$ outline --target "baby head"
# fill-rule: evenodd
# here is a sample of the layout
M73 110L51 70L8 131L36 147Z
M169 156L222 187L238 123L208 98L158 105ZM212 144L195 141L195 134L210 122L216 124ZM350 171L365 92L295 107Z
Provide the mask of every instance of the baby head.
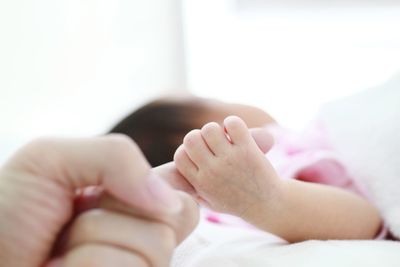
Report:
M182 142L183 138L190 130L200 128L208 122L214 121L221 124L226 116L235 115L240 117L247 123L248 127L259 127L274 121L267 113L256 107L238 104L227 103L213 99L209 99L192 96L171 96L169 97L163 97L152 101L142 106L126 117L111 129L110 133L122 133L132 138L138 145L152 166L155 167L173 160L173 156L175 151Z

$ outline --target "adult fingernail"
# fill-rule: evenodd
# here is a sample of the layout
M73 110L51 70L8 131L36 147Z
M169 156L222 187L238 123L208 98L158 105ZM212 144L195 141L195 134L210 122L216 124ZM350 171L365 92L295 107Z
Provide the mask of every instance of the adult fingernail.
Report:
M154 197L156 201L158 201L162 209L170 213L178 213L182 210L183 206L182 201L179 196L163 179L163 178L158 176L153 173L151 173L147 179L147 183L148 189L152 197Z

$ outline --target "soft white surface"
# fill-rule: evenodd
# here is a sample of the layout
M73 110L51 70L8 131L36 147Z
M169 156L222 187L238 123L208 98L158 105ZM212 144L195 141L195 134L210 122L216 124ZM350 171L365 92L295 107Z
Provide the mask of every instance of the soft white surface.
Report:
M239 241L236 243L231 243L219 248L204 255L202 259L196 262L193 266L200 267L208 266L209 267L241 267L245 266L254 267L263 267L267 266L276 267L335 267L339 266L344 267L352 267L356 266L371 267L383 266L388 267L392 267L399 266L400 260L400 244L394 242L384 241L309 241L292 245L255 247L242 250L243 243Z
M400 242L388 241L309 241L289 245L284 241L270 234L243 228L236 228L221 226L204 221L203 220L193 234L177 248L172 264L173 267L240 267L244 266L255 267L302 267L330 267L377 266L394 267L400 265Z
M400 118L400 74L385 84L346 98L328 104L321 112L321 117L327 129L335 149L340 153L354 177L359 179L361 183L366 185L392 232L400 239Z

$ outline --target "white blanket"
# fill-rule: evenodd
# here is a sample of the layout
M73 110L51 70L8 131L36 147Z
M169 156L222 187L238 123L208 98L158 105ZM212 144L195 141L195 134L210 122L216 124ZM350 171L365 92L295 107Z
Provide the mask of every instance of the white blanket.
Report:
M400 239L400 74L381 86L364 91L356 95L330 103L321 111L321 117L326 127L334 147L341 155L354 178L358 178L360 182L367 187L392 233Z
M284 241L267 233L241 228L231 228L202 221L194 233L177 248L172 264L173 267L289 267L338 267L352 267L356 266L371 267L400 267L400 242L390 241L310 241L293 244L288 244Z

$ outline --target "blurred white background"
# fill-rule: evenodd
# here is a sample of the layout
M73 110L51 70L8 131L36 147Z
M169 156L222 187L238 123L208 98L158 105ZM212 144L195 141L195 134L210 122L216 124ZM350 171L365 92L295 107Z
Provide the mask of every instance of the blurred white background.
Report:
M184 15L187 53L189 87L196 93L255 104L270 112L282 123L295 128L300 128L313 117L322 103L367 88L385 81L400 69L400 2L391 0L382 1L376 0L365 1L323 0L318 1L306 0L285 0L281 1L265 0L212 0L192 1L185 1Z
M259 105L289 127L300 128L310 119L324 102L373 86L386 80L400 69L400 4L389 0L352 1L270 0L89 0L85 1L75 0L15 0L0 2L0 162L23 143L34 137L43 135L86 136L101 134L129 111L160 93L189 90L200 95Z

